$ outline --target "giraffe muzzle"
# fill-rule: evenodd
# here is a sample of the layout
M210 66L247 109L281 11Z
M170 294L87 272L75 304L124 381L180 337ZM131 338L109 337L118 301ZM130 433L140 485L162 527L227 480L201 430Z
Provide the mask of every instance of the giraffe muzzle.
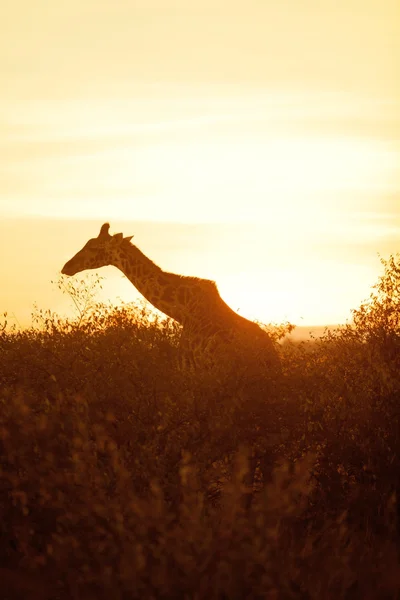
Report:
M77 271L71 263L71 261L68 261L63 267L61 271L62 274L64 275L71 276L75 275Z

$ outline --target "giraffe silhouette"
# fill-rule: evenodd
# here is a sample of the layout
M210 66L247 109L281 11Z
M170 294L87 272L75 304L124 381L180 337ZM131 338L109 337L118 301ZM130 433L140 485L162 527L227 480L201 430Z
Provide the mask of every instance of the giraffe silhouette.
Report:
M123 237L123 233L109 234L110 224L103 224L97 237L89 240L79 252L64 265L61 272L66 275L72 276L81 271L112 265L121 270L142 295L156 308L182 325L180 349L186 363L195 367L201 366L214 367L223 360L230 373L236 372L240 363L249 376L254 375L254 368L266 367L274 370L279 368L279 357L272 341L268 334L255 323L244 318L231 309L220 296L215 281L165 272L141 252L139 248L130 242L133 236Z
M166 272L144 255L138 247L131 243L132 236L124 237L122 233L109 235L110 224L104 223L97 237L89 240L80 251L63 266L61 273L70 277L81 271L112 265L120 269L143 296L156 308L182 325L180 352L183 363L211 376L218 386L222 383L233 382L235 398L241 402L253 397L269 398L275 380L281 372L279 355L269 335L255 323L244 318L231 309L220 296L215 281ZM243 496L243 507L248 508L252 502L254 475L258 458L252 450L249 455L249 469L243 480L247 490ZM265 388L265 374L269 375Z

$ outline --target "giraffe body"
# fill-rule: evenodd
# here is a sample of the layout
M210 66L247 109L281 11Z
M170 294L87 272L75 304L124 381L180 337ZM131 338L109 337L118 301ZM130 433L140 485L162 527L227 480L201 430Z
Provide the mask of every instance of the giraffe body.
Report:
M182 325L181 350L195 366L213 367L224 358L234 371L240 363L250 367L265 365L275 369L279 364L279 359L271 339L259 326L234 312L220 297L215 281L165 272L148 258L131 242L132 236L124 238L122 234L109 235L109 224L105 223L101 228L98 237L92 239L69 261L63 266L62 273L71 276L86 269L96 269L110 264L121 270L142 295L155 307Z

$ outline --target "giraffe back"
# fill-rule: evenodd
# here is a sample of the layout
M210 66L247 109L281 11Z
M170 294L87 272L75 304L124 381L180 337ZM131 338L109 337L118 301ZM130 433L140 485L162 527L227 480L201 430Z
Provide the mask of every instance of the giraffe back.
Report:
M199 285L200 291L195 296L187 318L183 323L182 342L182 351L190 355L192 364L214 368L223 364L227 373L233 373L244 372L252 375L265 369L277 371L280 366L279 356L273 342L268 334L255 323L246 319L235 312L223 301L218 292L216 285L210 286L208 280L206 286Z

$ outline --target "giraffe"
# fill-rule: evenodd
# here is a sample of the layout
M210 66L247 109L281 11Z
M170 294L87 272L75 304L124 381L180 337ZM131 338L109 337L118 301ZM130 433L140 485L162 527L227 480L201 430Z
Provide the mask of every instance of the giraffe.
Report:
M232 371L237 369L238 361L243 362L244 356L249 363L263 364L272 369L279 368L279 359L273 343L268 334L255 323L244 318L231 309L220 296L215 281L165 272L141 252L139 248L130 242L133 236L123 237L123 233L109 234L110 224L104 222L97 237L89 240L79 252L64 265L61 272L70 277L81 271L112 265L120 269L143 296L156 308L182 325L182 331L180 348L188 363L195 367L200 365L215 366L224 356Z
M210 372L216 368L218 384L221 371L225 381L232 380L238 383L240 375L248 386L243 398L257 390L258 375L267 368L272 378L280 373L280 359L272 341L268 334L255 323L244 318L231 309L221 297L214 281L195 277L166 272L145 256L137 246L131 243L133 236L124 237L122 233L109 235L110 224L104 222L97 237L89 240L80 251L67 262L62 269L62 274L72 276L81 271L100 268L110 264L120 269L141 294L156 308L182 325L180 351L192 368L204 368L203 372ZM253 496L252 488L257 459L252 452L249 457L249 469L244 481L247 491L244 495L244 506L249 507ZM222 371L217 368L223 362ZM250 388L255 381L256 387Z

